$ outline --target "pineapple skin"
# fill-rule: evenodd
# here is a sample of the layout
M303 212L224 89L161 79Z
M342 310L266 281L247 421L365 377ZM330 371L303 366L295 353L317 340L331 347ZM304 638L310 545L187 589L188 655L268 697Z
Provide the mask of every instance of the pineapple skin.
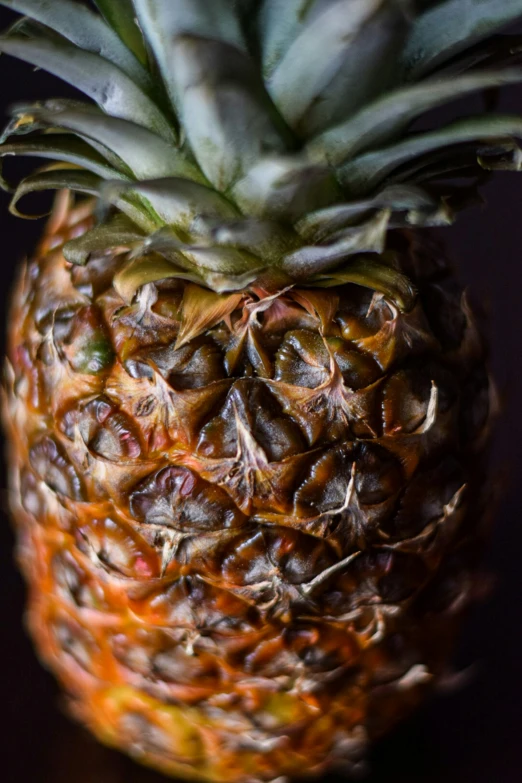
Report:
M409 713L443 675L462 614L472 597L485 517L484 460L493 409L484 345L469 308L438 245L411 232L389 235L402 269L418 285L419 299L412 313L400 314L383 298L357 286L245 293L225 319L175 348L187 284L178 280L144 286L135 305L126 306L111 284L125 257L115 252L92 259L85 268L68 265L61 252L62 243L85 232L92 223L90 204L75 207L62 195L35 258L22 271L10 319L4 418L9 435L12 508L18 531L18 557L29 586L28 624L42 658L68 691L72 713L104 741L171 775L214 781L261 781L360 766L366 745Z

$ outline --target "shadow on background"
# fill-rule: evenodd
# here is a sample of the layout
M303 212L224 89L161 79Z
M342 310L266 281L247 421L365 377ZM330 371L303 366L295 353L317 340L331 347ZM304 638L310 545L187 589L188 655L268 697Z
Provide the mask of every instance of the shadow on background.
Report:
M520 498L522 458L522 272L522 176L503 174L484 190L490 208L486 211L475 209L463 215L457 226L442 233L454 257L458 261L461 278L470 286L475 298L491 310L492 361L506 404L498 432L493 461L494 471L506 467L509 478L498 507L495 534L487 561L497 577L496 589L488 601L474 610L465 628L456 661L459 667L479 662L478 673L464 690L432 700L416 716L374 748L367 783L522 783L522 562L522 515ZM0 563L2 606L0 650L0 685L3 725L0 735L1 783L161 783L165 778L143 769L121 755L101 747L89 735L66 718L60 708L59 692L52 678L39 665L22 626L24 588L12 559L13 538L5 512L0 523ZM33 248L43 224L15 219L7 213L8 196L0 196L2 336L9 291L18 261ZM4 122L5 108L14 101L76 94L46 75L3 56L0 61L0 124ZM522 88L507 90L500 108L511 113L522 113ZM30 165L7 167L7 175L29 170ZM13 16L0 10L0 28L5 27ZM331 777L327 780L341 782L342 778ZM6 487L3 472L0 487Z

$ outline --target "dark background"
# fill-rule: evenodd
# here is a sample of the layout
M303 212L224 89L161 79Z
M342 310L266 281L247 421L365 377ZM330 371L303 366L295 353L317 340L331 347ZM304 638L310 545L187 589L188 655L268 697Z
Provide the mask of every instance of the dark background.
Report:
M490 207L486 210L474 209L464 213L457 226L443 231L452 256L458 261L461 279L470 287L475 297L489 312L493 367L506 405L498 428L492 467L494 471L507 469L508 480L502 491L487 563L496 576L496 587L490 598L472 613L465 628L456 661L459 668L477 664L471 682L459 691L437 697L374 749L369 783L522 783L522 480L522 417L518 409L522 402L522 175L501 174L483 190ZM61 709L58 687L37 661L23 627L24 586L13 563L13 538L5 508L5 490L0 527L0 781L9 783L162 783L163 777L143 769L117 753L102 748L81 729L67 719ZM18 220L7 213L8 196L0 194L0 270L2 339L9 291L19 260L31 252L43 223ZM72 89L5 56L0 59L0 125L4 124L5 109L14 101L75 94ZM501 104L503 111L522 114L522 87L505 91ZM8 164L7 176L30 170L30 165ZM0 9L0 29L7 26L13 15ZM6 488L2 472L0 488Z

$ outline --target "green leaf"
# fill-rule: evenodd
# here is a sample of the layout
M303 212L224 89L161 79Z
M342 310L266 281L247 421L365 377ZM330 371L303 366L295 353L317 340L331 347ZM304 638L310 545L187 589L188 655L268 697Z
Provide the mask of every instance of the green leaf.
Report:
M522 139L522 118L515 116L482 116L458 121L440 130L412 135L399 143L374 152L368 152L348 163L339 170L340 179L350 192L355 195L370 193L397 169L428 154L441 151L451 155L450 146L469 143L477 146L477 153L490 142L494 143L514 138Z
M64 41L29 40L21 37L1 37L0 42L0 51L22 59L61 78L89 96L107 113L116 117L134 122L156 132L168 141L173 141L174 135L171 126L157 107L145 93L125 74L116 66L97 55L77 49L75 46Z
M96 226L81 236L71 240L64 245L63 252L66 260L73 264L82 266L86 264L92 254L101 252L119 247L131 247L134 243L143 239L143 234L134 223L129 220L125 215L118 214L106 223Z
M23 17L18 17L13 24L8 27L2 34L7 37L14 36L20 36L31 39L40 38L47 40L51 39L62 40L62 36L44 25L39 23L25 16Z
M489 37L486 41L482 41L453 58L436 69L437 77L443 77L463 73L479 66L483 70L487 69L497 71L519 66L522 59L522 35L503 33Z
M139 22L156 55L159 65L168 52L164 48L167 42L165 35L167 31L176 36L185 34L222 40L246 51L245 40L237 16L229 0L175 0L134 0L134 5ZM120 0L114 0L115 4Z
M218 293L224 293L232 291L237 291L244 292L245 289L260 277L264 269L254 269L241 273L228 274L228 273L213 272L209 270L199 270L202 276L197 279L193 276L192 281L205 285Z
M348 265L342 269L329 274L315 277L308 282L316 287L333 287L346 284L356 284L381 293L389 299L403 312L412 310L416 300L416 292L409 278L396 271L395 269L372 258L360 257L350 261Z
M367 252L382 253L385 247L386 238L390 216L390 210L381 210L374 216L360 225L346 228L333 235L327 244L305 246L285 257L281 268L294 279L307 279L316 274L339 264L343 259L355 254Z
M312 140L308 146L309 153L313 159L326 159L332 165L337 166L365 150L381 144L392 137L400 134L412 121L427 111L476 91L497 87L522 81L522 69L491 72L476 72L450 78L425 81L417 85L400 88L371 103L348 120Z
M164 226L144 239L142 243L137 245L133 252L133 256L151 252L159 252L173 262L189 271L197 271L198 275L204 275L211 273L237 277L252 271L259 271L263 266L261 259L249 252L236 248L225 246L206 246L184 241L172 227Z
M26 178L17 186L9 208L12 214L29 219L38 219L44 215L31 216L22 214L17 210L17 205L21 198L31 193L48 190L66 189L93 196L99 196L103 185L103 180L90 172L80 170L71 164L64 163L54 165ZM145 206L137 201L136 197L131 193L113 200L114 205L144 231L150 233L157 229L158 225L151 218Z
M323 164L317 165L302 157L295 156L289 157L275 156L261 159L233 188L232 193L235 201L244 212L257 217L278 219L293 222L309 211L323 207L338 200L341 194L332 170Z
M261 258L267 259L272 263L277 263L283 255L290 252L301 244L300 238L291 228L282 225L279 221L271 220L264 221L259 219L242 217L231 220L220 217L213 217L203 213L195 218L190 227L190 231L196 242L202 244L223 246L246 250Z
M446 0L427 11L416 20L413 26L402 56L403 67L408 79L416 79L482 39L487 38L522 15L522 0Z
M227 218L237 218L238 213L235 207L218 193L210 188L182 178L164 178L159 180L141 181L136 183L108 182L103 187L102 196L107 197L112 201L129 191L137 193L144 197L153 207L162 220L188 232L194 219L199 215L212 216Z
M105 179L120 178L122 174L109 166L103 158L87 144L80 139L68 134L58 134L41 135L24 140L14 139L0 146L0 157L13 156L31 156L51 159L75 164Z
M312 4L310 0L264 0L260 12L259 23L263 70L266 79L268 79L286 52L301 30L307 14Z
M102 180L92 173L75 169L54 169L42 171L26 178L17 186L9 207L11 214L28 219L38 219L48 214L29 216L18 211L17 206L20 200L25 196L35 192L40 192L48 190L59 190L66 189L93 196L97 195Z
M140 26L153 53L163 78L173 106L179 109L181 100L178 67L174 60L173 49L176 39L184 36L203 38L230 44L246 53L246 44L236 15L230 6L229 0L214 0L210 3L205 0L175 0L134 0L134 5Z
M146 51L141 33L135 19L136 16L132 0L95 0L95 3L107 21L117 33L121 39L142 63L146 63L147 59Z
M305 238L316 243L323 242L334 233L339 231L359 221L372 211L386 209L392 213L403 212L414 214L420 212L435 212L439 207L439 201L423 189L410 184L389 186L370 198L337 204L308 214L295 225L295 229Z
M227 190L264 152L285 150L284 131L278 128L279 120L267 95L258 70L248 55L237 17L230 2L219 0L210 3L200 0L134 0L140 23L154 52L171 99L178 113L193 152L205 175L218 190Z
M150 131L132 122L105 115L94 107L87 104L79 104L63 100L55 100L27 106L15 107L14 113L22 124L27 124L32 120L35 125L50 128L61 128L81 135L100 149L99 145L113 152L138 179L148 179L160 176L181 176L201 180L201 175L196 167L188 161L178 149ZM109 158L111 165L115 165L114 158Z
M207 274L214 273L227 279L226 287L216 288L213 284L209 285L216 290L236 290L242 286L233 283L232 278L240 278L246 275L251 280L258 276L266 266L262 260L248 252L226 247L198 247L192 248L187 247L183 251L183 255L205 280L210 279Z
M258 270L252 270L239 274L231 274L202 269L197 269L193 266L189 269L181 264L186 264L186 260L180 258L180 265L179 265L157 253L137 258L129 262L115 277L113 283L116 290L126 303L130 304L138 290L144 285L166 279L173 278L183 279L201 285L205 285L218 293L237 290L243 292L246 287L258 277Z
M347 117L376 94L386 88L396 75L393 65L398 61L396 55L404 40L407 29L406 19L399 3L388 0L338 0L313 17L290 47L270 77L268 88L273 100L291 128L303 139Z
M389 183L394 185L398 183L412 183L416 185L429 184L430 188L442 180L453 180L457 177L465 179L470 178L476 179L480 176L485 176L479 164L476 145L470 144L464 144L450 149L444 149L423 155L400 167L387 178Z
M148 73L124 44L114 30L106 24L102 18L84 6L70 0L0 0L0 4L28 16L52 29L81 49L97 54L117 66L145 91L151 89L151 80Z

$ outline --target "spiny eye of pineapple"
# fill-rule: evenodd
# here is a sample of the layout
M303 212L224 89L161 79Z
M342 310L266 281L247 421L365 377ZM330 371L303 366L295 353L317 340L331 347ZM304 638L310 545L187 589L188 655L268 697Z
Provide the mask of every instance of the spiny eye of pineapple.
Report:
M10 434L12 509L20 529L20 561L31 587L29 618L38 649L69 693L72 712L101 739L172 775L233 783L277 780L339 767L359 770L366 745L408 714L442 677L464 609L472 600L486 502L484 461L494 406L484 347L468 303L427 228L449 224L474 199L483 176L496 169L520 169L522 118L484 113L417 131L421 115L450 101L522 81L520 38L498 32L522 15L522 0L229 0L0 0L21 16L0 39L0 50L63 78L87 96L84 102L57 98L15 105L0 144L0 157L32 155L48 162L13 188L12 213L30 192L61 190L38 252L22 273L13 301L6 375L5 425Z

